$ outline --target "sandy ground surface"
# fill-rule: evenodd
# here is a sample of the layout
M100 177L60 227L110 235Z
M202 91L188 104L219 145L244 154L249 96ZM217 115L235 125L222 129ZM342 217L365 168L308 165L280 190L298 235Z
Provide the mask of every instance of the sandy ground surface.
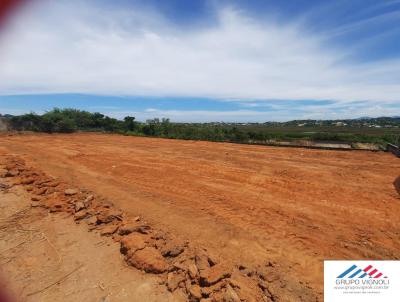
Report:
M216 252L233 262L249 265L270 261L278 264L289 285L292 280L298 280L318 297L322 297L323 283L323 259L400 259L400 200L396 185L400 172L400 161L391 154L359 151L327 151L203 142L184 141L94 134L75 134L70 135L21 135L1 137L1 150L19 155L32 165L36 166L51 175L91 190L108 198L126 211L141 215L153 224Z

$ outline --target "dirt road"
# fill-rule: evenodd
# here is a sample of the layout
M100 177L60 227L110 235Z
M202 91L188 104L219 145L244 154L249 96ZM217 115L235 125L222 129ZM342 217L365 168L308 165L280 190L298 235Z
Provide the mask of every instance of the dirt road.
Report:
M218 253L227 259L246 265L253 265L270 261L278 264L283 275L287 277L289 287L291 279L296 279L321 297L323 286L323 259L400 259L400 199L394 183L400 174L400 161L390 154L355 151L325 151L291 148L281 148L220 143L186 141L93 134L75 134L70 135L21 135L0 137L1 149L19 155L31 164L54 176L87 188L107 197L124 210L133 214L140 214L153 224L181 236Z

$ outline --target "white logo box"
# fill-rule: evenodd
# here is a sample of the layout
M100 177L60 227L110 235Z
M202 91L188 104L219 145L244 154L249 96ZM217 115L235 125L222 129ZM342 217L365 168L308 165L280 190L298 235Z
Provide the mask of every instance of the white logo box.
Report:
M324 302L400 302L400 261L380 261L370 260L354 261L348 260L344 261L340 260L328 260L324 262Z

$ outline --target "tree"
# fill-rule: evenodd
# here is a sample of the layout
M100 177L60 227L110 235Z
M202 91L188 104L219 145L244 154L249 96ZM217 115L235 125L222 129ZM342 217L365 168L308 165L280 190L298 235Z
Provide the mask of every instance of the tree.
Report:
M57 121L55 125L55 131L53 132L67 133L71 133L75 131L77 127L74 121L74 120L71 119L66 117L63 117Z
M41 131L51 133L55 132L70 133L76 131L77 127L75 120L70 117L64 112L58 109L54 109L54 110L47 112L41 116L40 129Z
M91 122L94 128L96 129L103 128L104 126L104 115L100 113L96 112L91 115Z
M18 116L13 116L10 121L11 123L11 127L16 130L19 131L38 131L40 130L40 126L41 116L38 115L32 112L31 113Z
M117 119L106 116L104 119L104 130L111 132L119 132L121 131L123 127L122 122L117 120Z
M137 128L136 127L135 117L127 116L124 119L124 128L128 131L133 131Z

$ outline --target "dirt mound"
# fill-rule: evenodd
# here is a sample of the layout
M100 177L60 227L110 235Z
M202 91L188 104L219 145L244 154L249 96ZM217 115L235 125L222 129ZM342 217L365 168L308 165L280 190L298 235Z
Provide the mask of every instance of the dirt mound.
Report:
M8 178L8 182L13 186L21 185L31 194L31 207L42 207L48 209L50 213L60 212L69 214L73 217L76 223L86 223L89 230L98 232L103 236L109 236L115 241L120 242L121 252L124 256L127 264L145 272L164 275L164 283L170 292L180 291L190 301L282 301L276 281L270 279L270 274L274 271L272 263L268 263L265 267L259 267L255 270L251 270L241 265L232 266L219 257L208 253L206 248L196 246L189 241L183 241L173 234L155 229L139 217L130 217L106 200L85 189L73 188L66 183L48 176L44 173L26 166L23 159L7 156L3 163L2 177ZM3 185L3 189L8 189L9 185Z

